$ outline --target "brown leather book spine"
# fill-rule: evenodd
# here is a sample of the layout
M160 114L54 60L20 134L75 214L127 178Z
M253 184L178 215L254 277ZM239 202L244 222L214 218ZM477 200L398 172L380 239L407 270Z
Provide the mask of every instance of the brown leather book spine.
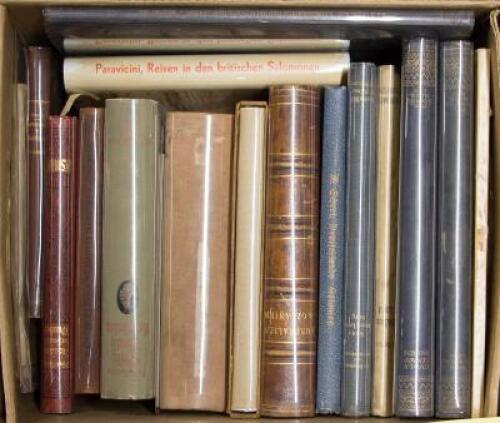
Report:
M104 120L104 108L80 108L80 141L77 154L78 170L78 180L76 234L75 312L75 394L96 394L100 392L100 312L101 258L102 180L103 158Z
M27 47L26 52L28 91L27 116L27 174L28 204L27 257L27 272L29 307L29 316L33 318L40 318L42 272L42 233L43 211L44 165L44 156L48 133L47 128L50 110L51 72L51 49L44 47Z
M47 145L46 171L46 206L44 220L44 287L43 292L41 377L40 408L42 413L68 413L72 411L73 404L74 338L74 282L75 196L77 168L75 160L78 120L73 117L51 116L49 120L49 137Z
M320 89L307 86L282 86L271 88L269 101L270 127L267 156L265 235L265 256L261 376L261 415L273 417L313 417L315 412L317 304L318 268L318 251L320 131Z

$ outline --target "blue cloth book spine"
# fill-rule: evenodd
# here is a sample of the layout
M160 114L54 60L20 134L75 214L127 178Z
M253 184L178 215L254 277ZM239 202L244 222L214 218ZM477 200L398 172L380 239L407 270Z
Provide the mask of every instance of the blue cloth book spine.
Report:
M320 239L319 310L318 362L317 377L316 410L317 414L340 414L341 404L342 344L343 320L344 264L345 226L346 135L347 95L347 87L326 87L324 95L324 105L322 151L321 198Z

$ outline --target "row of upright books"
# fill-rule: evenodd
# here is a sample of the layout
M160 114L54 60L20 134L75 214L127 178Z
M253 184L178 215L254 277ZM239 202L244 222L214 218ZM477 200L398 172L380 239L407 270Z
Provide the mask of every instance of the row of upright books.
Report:
M500 341L487 336L487 285L490 87L488 49L476 49L468 39L475 25L472 12L334 11L268 12L269 21L250 8L222 12L212 9L47 8L44 13L48 36L65 56L62 75L53 47L26 48L26 84L17 84L16 135L12 148L11 245L11 276L14 295L19 387L24 392L40 391L40 410L45 413L73 413L75 394L97 394L108 400L154 400L157 409L226 412L233 416L306 417L323 414L459 418L497 413L497 398L485 391L486 347ZM402 45L401 73L397 64L378 64L350 59L367 54L363 42L380 54L386 46ZM221 90L232 90L224 111L209 109L210 99L220 98ZM58 106L57 88L60 77L69 96L64 107ZM148 32L159 23L165 25L159 37ZM141 49L160 54L139 57Z

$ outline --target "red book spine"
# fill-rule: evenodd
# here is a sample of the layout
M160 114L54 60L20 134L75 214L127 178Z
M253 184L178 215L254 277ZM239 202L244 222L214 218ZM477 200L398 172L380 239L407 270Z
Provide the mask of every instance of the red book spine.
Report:
M103 143L104 133L104 108L80 108L80 143L77 156L79 177L78 178L78 188L76 238L75 319L75 394L95 394L100 392L100 323L101 247Z
M43 213L44 163L44 157L47 138L47 132L48 118L50 113L51 71L51 49L44 47L29 47L26 52L28 92L27 113L27 161L28 219L27 242L27 272L29 307L29 316L33 318L40 318L42 267L42 233Z
M40 405L41 411L45 413L70 413L73 407L74 383L74 307L75 241L75 208L77 167L75 163L78 121L75 117L50 116L49 121L49 136L46 152L46 186L44 225L44 278L42 324L41 396Z

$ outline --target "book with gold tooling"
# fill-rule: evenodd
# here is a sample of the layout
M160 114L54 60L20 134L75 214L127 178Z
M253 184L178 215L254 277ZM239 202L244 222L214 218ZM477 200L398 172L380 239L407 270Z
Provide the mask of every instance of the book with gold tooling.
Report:
M260 412L262 416L283 417L313 417L315 412L318 267L319 227L320 129L320 89L305 85L271 86L269 97L269 136L267 154L264 274Z

